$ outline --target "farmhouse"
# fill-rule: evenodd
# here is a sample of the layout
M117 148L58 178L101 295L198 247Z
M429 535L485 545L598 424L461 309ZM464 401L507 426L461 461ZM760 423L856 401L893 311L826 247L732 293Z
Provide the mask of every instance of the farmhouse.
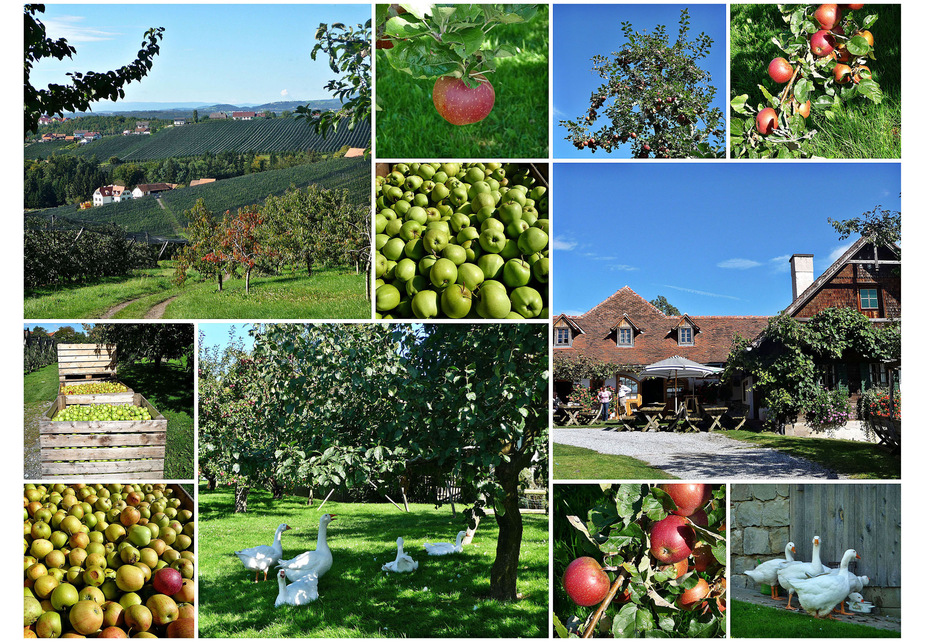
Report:
M94 191L93 198L93 206L96 207L115 202L120 202L133 199L133 195L132 191L123 186L115 185L107 185L101 187Z
M186 120L182 118L177 118L173 120L173 125L176 126L182 126L186 124Z
M664 379L640 379L637 373L645 366L678 355L705 365L720 367L725 364L736 337L755 338L767 324L768 316L711 316L667 315L631 289L625 286L589 311L578 316L560 315L554 319L554 361L563 361L583 359L610 366L612 376L595 380L555 380L555 390L560 399L566 399L578 382L595 390L604 384L616 388L623 383L645 403L669 402L693 394L698 382L691 379L672 380ZM741 399L741 395L734 395L732 399Z
M256 113L252 111L232 111L232 120L252 120L256 115Z
M156 183L152 184L138 184L132 192L134 198L142 198L150 194L157 194L175 189L178 184L162 183Z

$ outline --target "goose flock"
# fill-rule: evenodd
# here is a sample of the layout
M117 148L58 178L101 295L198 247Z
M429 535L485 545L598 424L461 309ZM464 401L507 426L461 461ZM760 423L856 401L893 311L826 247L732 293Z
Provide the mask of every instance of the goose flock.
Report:
M858 576L848 570L850 563L860 557L854 548L844 552L839 568L832 569L823 565L820 560L821 537L815 536L813 540L813 550L811 562L796 561L792 555L796 550L793 542L789 542L785 549L785 559L776 559L765 562L744 573L757 583L771 586L771 599L782 600L778 593L778 585L788 591L787 610L796 610L791 604L792 596L795 591L803 610L817 618L828 617L834 619L833 612L845 615L852 614L843 607L846 600L852 603L852 610L863 612L865 603L860 592L869 584L868 576Z
M257 546L235 552L245 568L256 572L254 582L258 582L259 574L262 570L266 581L269 569L274 566L280 567L277 573L279 592L275 604L276 608L286 604L299 606L310 603L318 598L318 581L333 565L333 555L327 543L327 526L336 518L335 514L325 514L320 519L316 547L288 560L282 559L282 533L292 529L286 524L282 524L277 528L273 544ZM398 573L407 573L415 571L419 563L404 551L404 539L398 536L396 559L381 566L383 571ZM425 543L424 546L429 555L438 556L462 553L462 541L466 531L459 531L455 543Z

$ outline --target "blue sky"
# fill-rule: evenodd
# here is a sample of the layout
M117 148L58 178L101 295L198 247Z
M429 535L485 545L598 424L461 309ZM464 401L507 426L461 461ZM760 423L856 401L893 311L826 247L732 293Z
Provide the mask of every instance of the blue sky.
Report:
M47 4L45 12L37 14L52 38L64 37L78 50L73 60L43 60L34 69L31 80L35 86L66 82L65 72L109 71L133 61L148 27L166 27L160 53L147 77L127 85L124 101L143 102L262 103L283 100L318 100L332 97L322 88L333 76L326 55L313 62L310 56L318 23L342 22L350 26L363 23L371 17L370 4L309 4L307 5L111 5ZM99 102L94 110L112 109L114 102Z
M230 338L229 331L233 330L235 337L243 338L245 350L250 350L253 346L253 339L249 333L252 324L240 323L198 323L198 331L202 334L202 342L199 348L208 347L218 347L222 348L228 345Z
M42 327L49 333L55 332L60 328L64 326L71 326L76 332L84 332L84 322L78 322L76 323L24 323L23 326L24 330L26 329L33 330L38 327ZM96 324L91 323L87 323L91 327Z
M568 130L558 124L560 120L574 120L587 113L591 93L603 84L603 79L592 68L591 57L598 54L609 56L626 42L620 27L622 22L629 21L636 32L652 31L659 25L665 25L671 42L675 42L682 7L688 6L690 13L689 40L704 32L714 40L710 54L697 65L712 75L712 86L719 88L712 104L725 112L724 96L726 83L726 10L723 4L659 5L637 4L556 4L553 11L553 157L558 158L630 158L630 145L624 145L610 154L602 151L579 150L565 140ZM594 130L608 122L602 111L594 126Z
M792 301L789 257L794 253L814 254L814 276L818 277L857 237L841 241L826 218L847 219L879 206L901 212L899 163L741 163L715 162L655 164L651 163L556 163L553 172L553 312L580 315L626 285L649 301L662 294L683 313L694 315L775 315Z

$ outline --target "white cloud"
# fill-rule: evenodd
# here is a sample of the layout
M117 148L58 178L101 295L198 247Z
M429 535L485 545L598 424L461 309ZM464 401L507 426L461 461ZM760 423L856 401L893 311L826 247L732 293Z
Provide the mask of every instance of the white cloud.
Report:
M617 264L608 266L611 271L638 271L639 268L632 266L624 264Z
M285 97L289 95L289 93L287 89L283 89L282 91L281 89L280 95L283 97Z
M847 243L833 248L828 257L829 264L833 262L839 258L850 248L853 243Z
M661 286L664 287L687 293L717 298L721 298L739 301L739 300L743 300L738 297L728 295L713 293L692 289L668 285Z
M85 26L81 24L86 18L82 16L58 16L60 17L43 19L42 21L46 28L46 34L53 39L64 38L70 43L105 41L111 40L119 34L100 30Z
M578 243L574 241L569 241L565 240L560 237L553 237L552 249L555 250L568 251L573 249L577 247Z
M785 272L789 270L790 260L790 256L786 255L771 258L768 263L771 267L773 272L777 273L780 272Z
M761 263L750 259L732 258L723 261L717 264L717 267L727 269L745 270L760 266Z

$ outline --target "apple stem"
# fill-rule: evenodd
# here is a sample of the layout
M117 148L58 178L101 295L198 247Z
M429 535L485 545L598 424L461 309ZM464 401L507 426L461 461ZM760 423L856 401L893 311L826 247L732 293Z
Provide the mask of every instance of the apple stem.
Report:
M598 622L603 614L609 606L616 595L622 588L628 576L626 570L621 568L620 572L617 578L613 583L608 593L595 612L585 631L581 637L586 638L592 637Z

